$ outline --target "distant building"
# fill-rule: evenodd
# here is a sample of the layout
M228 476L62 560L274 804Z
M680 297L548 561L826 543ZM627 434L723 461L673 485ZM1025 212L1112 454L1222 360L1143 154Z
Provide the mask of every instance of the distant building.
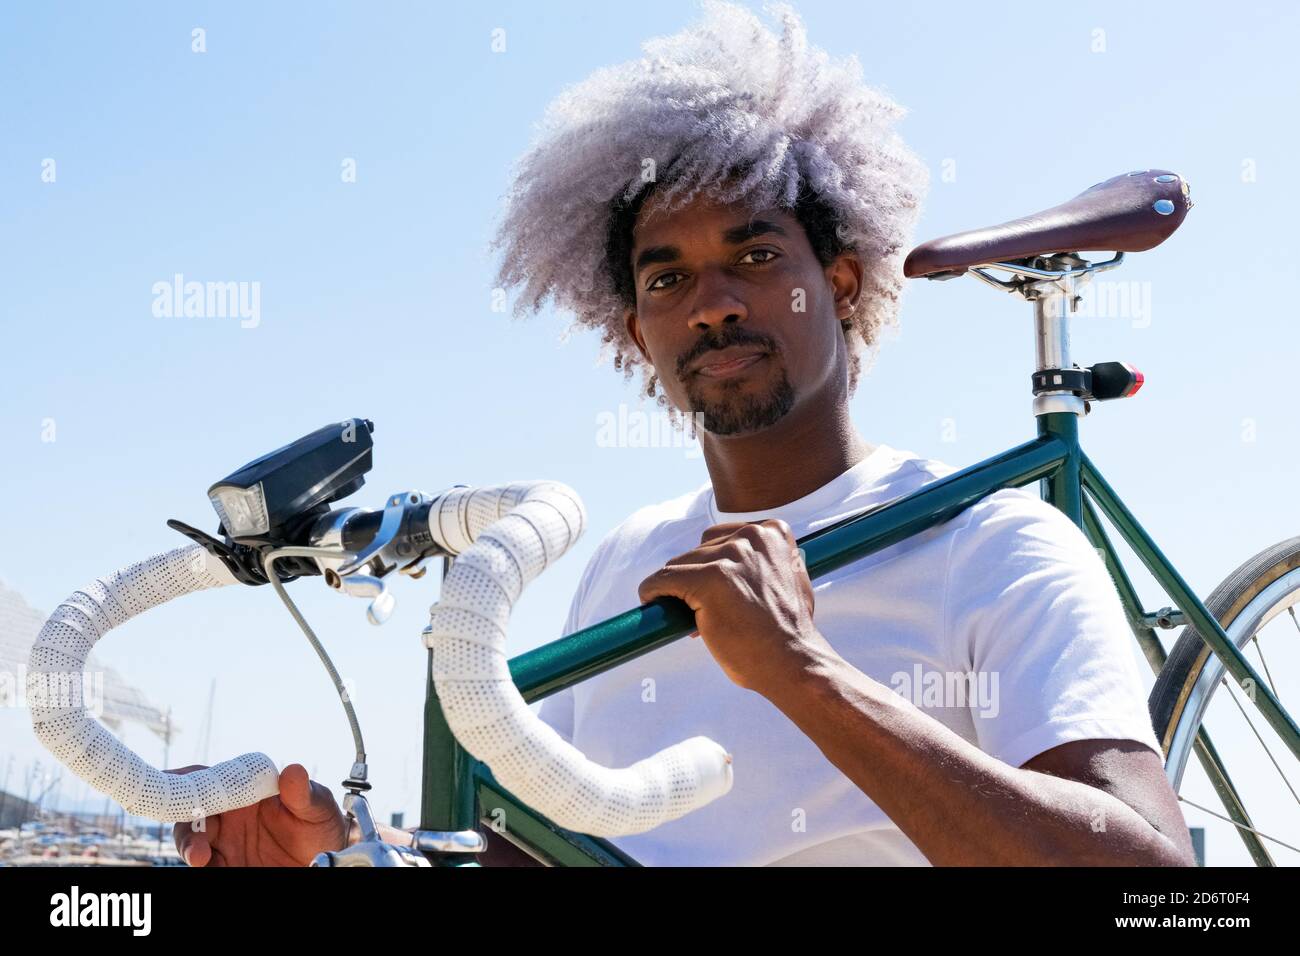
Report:
M145 727L164 741L179 729L174 722L168 725L168 718L163 709L152 703L136 688L127 683L116 671L105 665L92 652L87 663L87 670L103 676L103 708L99 718L115 732L119 732L123 723L132 722ZM10 686L21 685L20 675L25 673L33 643L48 615L29 606L21 595L0 581L0 672L9 678L5 683ZM0 701L11 706L12 702Z
M0 830L15 828L35 815L35 806L17 795L0 790Z

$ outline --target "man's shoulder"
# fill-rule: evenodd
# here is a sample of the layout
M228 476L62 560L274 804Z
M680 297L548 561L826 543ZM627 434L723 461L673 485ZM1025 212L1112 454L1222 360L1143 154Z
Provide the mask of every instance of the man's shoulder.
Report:
M1023 487L1009 487L993 491L965 509L956 523L955 528L980 531L987 534L1014 533L1016 529L1035 524L1043 524L1060 529L1073 529L1078 535L1083 534L1061 510L1042 499L1040 495ZM917 490L932 482L946 477L960 470L944 461L904 452L900 465L896 472L897 484L908 487L906 493Z
M995 490L969 506L935 532L949 537L955 544L950 556L962 571L976 576L987 571L991 563L1005 564L1014 555L1022 557L1032 554L1039 561L1098 564L1103 562L1082 530L1064 512L1039 496L1036 483L1028 487L1011 487ZM941 460L905 452L891 484L889 498L905 496L961 470Z
M966 509L955 522L948 557L949 602L957 604L963 595L982 602L989 594L1018 594L1017 601L1029 606L1034 604L1033 594L1050 595L1065 589L1076 589L1078 593L1111 594L1113 586L1103 557L1080 528L1063 511L1025 488L1006 488L995 491Z
M1029 535L1052 539L1058 543L1091 548L1082 530L1064 512L1035 493L1023 488L1004 488L989 494L966 510L970 516L964 531L969 536L974 534L980 537L996 538L1006 535Z

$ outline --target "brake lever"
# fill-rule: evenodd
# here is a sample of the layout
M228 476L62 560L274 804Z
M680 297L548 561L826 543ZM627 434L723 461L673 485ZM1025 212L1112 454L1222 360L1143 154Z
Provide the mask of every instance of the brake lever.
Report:
M408 491L391 495L385 504L380 526L369 543L335 571L342 578L373 562L389 567L412 563L421 557L420 546L430 547L433 543L431 534L419 528L422 521L427 528L427 514L435 499L417 491Z
M357 843L342 850L322 852L313 859L310 867L432 867L426 853L445 854L479 854L487 849L486 839L477 831L435 831L417 830L410 834L410 842L406 844L392 844L384 842L380 837L364 794L352 790L343 798L348 820L356 819L361 836Z
M338 851L324 851L313 858L310 867L431 867L429 860L412 847L386 843L381 840L367 801L364 794L352 791L344 796L344 807L349 821L355 819L359 825L360 837L357 843Z

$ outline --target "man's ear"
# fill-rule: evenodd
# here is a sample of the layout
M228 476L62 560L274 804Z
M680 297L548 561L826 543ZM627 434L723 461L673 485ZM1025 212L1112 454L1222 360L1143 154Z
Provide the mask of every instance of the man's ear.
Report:
M861 261L854 252L846 250L837 256L826 268L826 275L831 284L835 302L836 317L842 324L852 315L862 292L863 267Z
M627 308L624 317L625 327L629 336L633 341L645 362L652 365L645 342L640 333L638 317L635 308Z

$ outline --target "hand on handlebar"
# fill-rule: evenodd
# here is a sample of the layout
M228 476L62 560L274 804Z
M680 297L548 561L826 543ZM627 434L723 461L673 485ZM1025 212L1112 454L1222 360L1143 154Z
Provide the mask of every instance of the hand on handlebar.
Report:
M206 817L201 831L188 821L174 825L174 838L178 852L189 866L307 866L319 851L343 849L347 841L347 820L328 788L309 779L306 769L300 764L290 764L280 772L278 796L268 797L251 806ZM199 764L164 772L182 774L206 768Z

